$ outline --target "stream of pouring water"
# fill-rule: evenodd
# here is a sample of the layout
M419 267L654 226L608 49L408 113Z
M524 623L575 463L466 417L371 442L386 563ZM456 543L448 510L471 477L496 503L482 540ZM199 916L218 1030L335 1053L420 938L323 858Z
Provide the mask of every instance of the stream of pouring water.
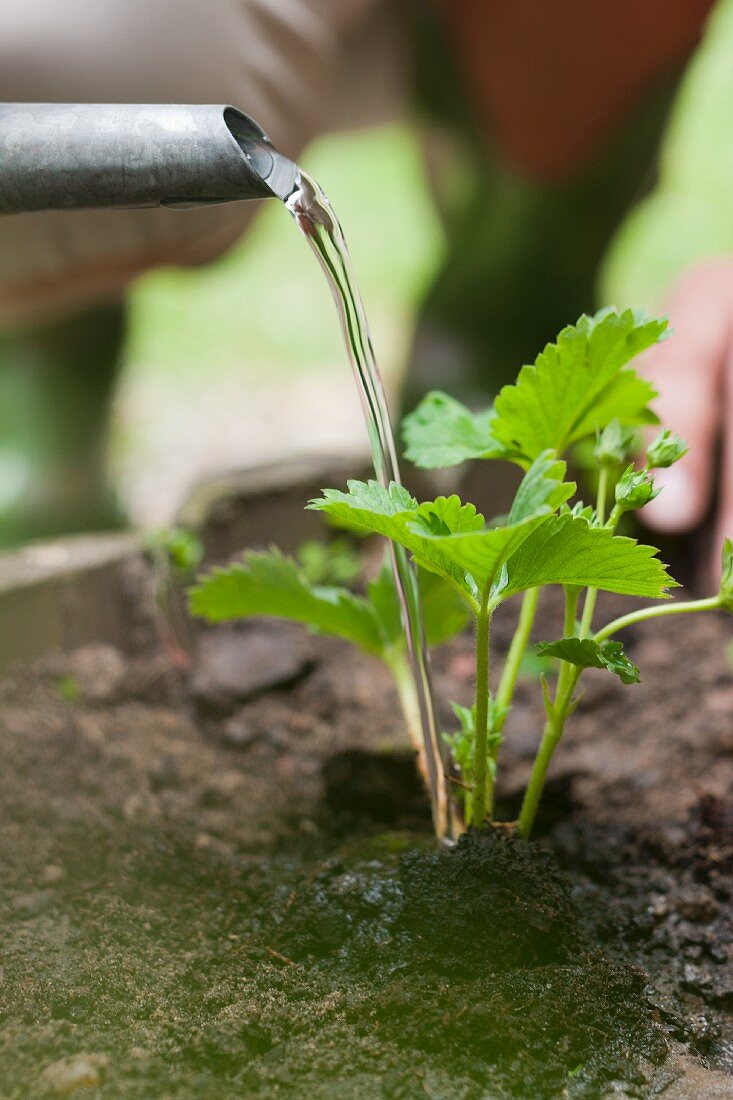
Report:
M317 258L333 295L364 412L376 476L383 486L400 481L395 445L381 377L376 363L364 307L355 278L342 230L324 193L306 173L299 168L294 189L284 202ZM418 704L424 753L435 827L439 837L448 834L448 801L439 741L436 731L434 709L416 569L403 548L390 543L392 564L409 651L415 691Z

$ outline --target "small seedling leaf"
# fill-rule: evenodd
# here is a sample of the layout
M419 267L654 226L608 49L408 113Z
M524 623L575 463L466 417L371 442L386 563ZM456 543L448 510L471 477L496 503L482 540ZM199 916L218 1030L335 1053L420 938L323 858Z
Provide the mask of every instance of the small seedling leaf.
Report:
M579 668L603 668L618 676L624 684L639 683L639 670L625 655L622 643L617 641L605 641L600 644L592 639L583 639L572 637L552 642L540 643L537 652L544 657L553 657L567 662Z
M327 542L314 539L303 542L298 548L295 556L307 580L312 584L336 584L350 586L358 578L362 565L360 556L350 539L342 537Z

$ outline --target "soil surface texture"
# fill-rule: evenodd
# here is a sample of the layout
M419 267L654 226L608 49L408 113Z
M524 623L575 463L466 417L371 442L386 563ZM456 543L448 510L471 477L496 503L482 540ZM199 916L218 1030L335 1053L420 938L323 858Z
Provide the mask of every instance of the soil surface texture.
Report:
M555 759L532 846L499 829L467 837L451 848L432 841L427 802L402 732L396 698L384 669L340 644L278 623L223 628L200 635L191 670L180 672L153 643L135 657L99 644L13 672L0 683L0 1094L1 1100L76 1095L108 1100L267 1097L474 1100L634 1097L692 1100L733 1096L733 677L725 653L732 621L717 617L639 626L624 638L643 683L627 688L605 672L587 674L584 698ZM515 817L542 723L538 682L522 679L502 752L501 817ZM471 701L471 638L465 636L435 654L436 694L444 701ZM536 638L557 636L556 608L548 606ZM508 644L511 610L494 627L497 651Z

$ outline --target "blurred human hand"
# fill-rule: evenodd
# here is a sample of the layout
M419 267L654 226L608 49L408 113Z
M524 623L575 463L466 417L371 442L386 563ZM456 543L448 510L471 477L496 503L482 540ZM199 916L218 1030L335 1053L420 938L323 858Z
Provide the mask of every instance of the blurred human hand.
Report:
M699 524L708 512L714 483L719 486L719 498L716 503L715 547L716 560L724 535L733 533L733 259L708 261L688 270L676 283L663 303L670 320L670 337L643 355L641 369L660 392L653 405L664 426L678 432L689 445L689 453L673 467L657 471L655 481L664 491L641 512L642 519L650 528L667 533L684 533ZM721 471L715 469L719 438L722 442Z

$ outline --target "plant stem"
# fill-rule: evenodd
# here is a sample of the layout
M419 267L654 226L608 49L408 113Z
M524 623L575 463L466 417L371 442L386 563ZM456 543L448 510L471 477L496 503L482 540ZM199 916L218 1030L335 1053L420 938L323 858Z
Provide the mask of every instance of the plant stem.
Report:
M540 588L534 588L525 592L516 629L504 664L495 699L495 707L496 717L489 733L501 734L512 702L522 662L528 646L536 614ZM495 768L502 741L498 737L490 750L490 758ZM494 786L493 777L490 773L489 781L488 813L492 814L493 806Z
M564 592L565 596L564 631L564 636L569 637L574 635L576 611L580 593L579 589L571 586L565 586ZM560 685L560 681L558 678L558 692Z
M530 837L550 761L562 735L580 670L566 662L561 662L554 701L551 705L522 805L518 822L518 834L526 839ZM579 592L577 588L565 587L565 611L564 634L567 638L573 634Z
M599 643L628 626L651 619L671 615L675 615L720 609L722 605L719 594L717 596L691 601L674 602L667 604L655 605L629 613L614 620L594 635L594 640Z
M579 673L577 669L564 662L558 682L558 687L552 711L546 722L537 755L534 762L530 779L524 797L518 821L518 834L525 839L529 839L542 793L549 764L561 738ZM565 670L571 670L568 675L562 677Z
M525 592L523 599L517 627L508 652L496 694L496 705L498 710L506 712L512 701L522 661L528 645L536 613L540 589L534 588ZM506 714L497 720L495 728L500 731L503 727Z
M573 694L582 671L564 662L559 675L556 694L544 730L522 806L518 823L518 834L526 839L530 835L543 788L549 764L562 735L565 722L571 709ZM625 627L658 617L720 609L722 605L720 595L703 599L669 604L657 605L632 612L613 621L594 635L594 640L599 643ZM570 602L566 591L566 627L570 610Z
M491 614L488 609L488 588L482 599L476 622L476 659L474 781L473 803L470 824L475 827L480 827L484 822L488 813L489 797L489 774L487 746L488 742L489 680L489 650Z
M581 622L580 637L585 639L590 633L597 599L598 589L592 587L587 589L583 607L583 613ZM605 521L606 501L608 482L608 468L605 464L600 466L597 496L597 505L596 509L599 526L603 526ZM574 628L571 633L575 633Z

